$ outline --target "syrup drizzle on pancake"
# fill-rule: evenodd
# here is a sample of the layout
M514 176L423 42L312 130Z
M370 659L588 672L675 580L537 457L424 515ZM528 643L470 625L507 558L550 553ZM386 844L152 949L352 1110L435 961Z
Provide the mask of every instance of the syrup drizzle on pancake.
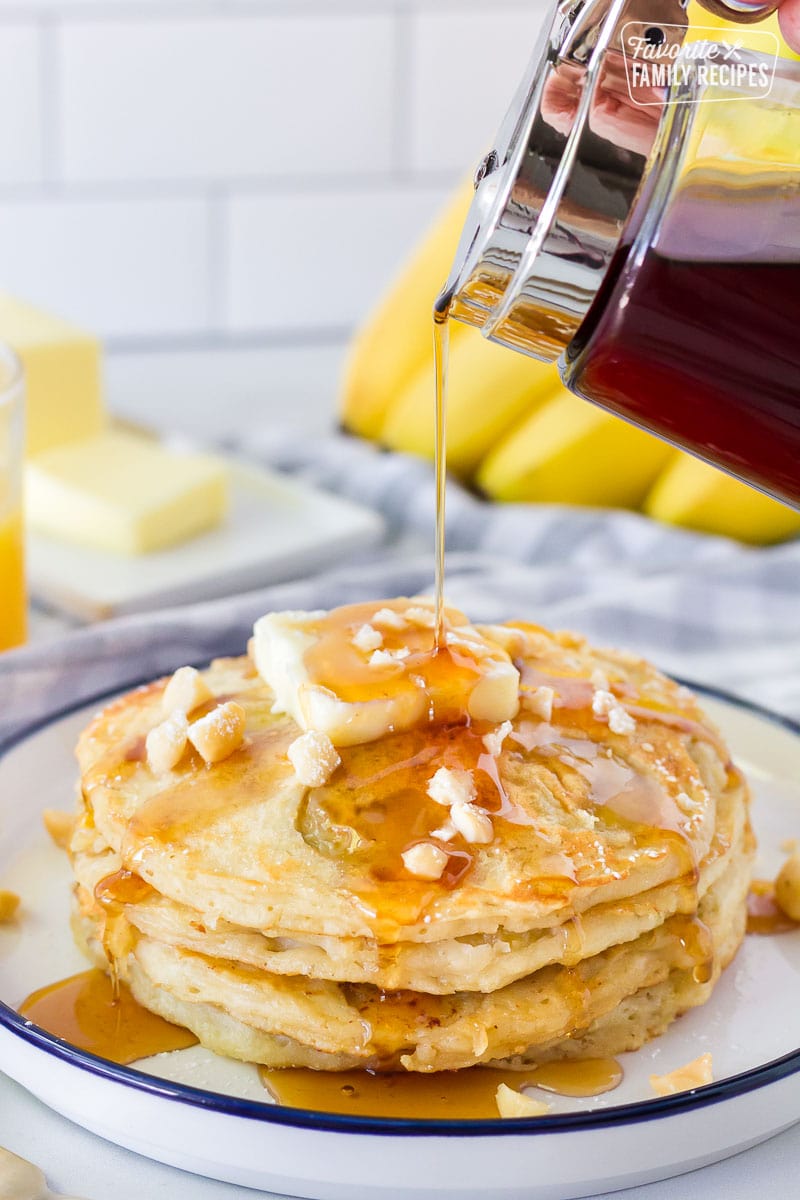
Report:
M187 752L185 763L188 769L142 804L128 821L127 840L138 844L151 842L183 848L187 835L209 827L224 813L261 804L272 786L290 776L293 771L284 753L296 734L296 728L288 720L270 728L249 732L244 746L222 762L215 764L212 771L208 770L194 751ZM135 865L135 855L128 856L123 845L123 858Z

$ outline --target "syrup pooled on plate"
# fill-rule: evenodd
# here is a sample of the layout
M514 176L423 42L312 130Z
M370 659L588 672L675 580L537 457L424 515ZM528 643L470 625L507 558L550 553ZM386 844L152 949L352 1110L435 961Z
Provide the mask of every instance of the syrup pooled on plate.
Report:
M19 1005L19 1011L27 1020L79 1049L116 1063L125 1065L156 1054L182 1049L196 1044L198 1039L186 1029L172 1024L141 1006L124 983L115 984L107 974L98 968L94 968L34 991Z
M448 1071L425 1074L406 1072L381 1074L364 1071L318 1072L305 1069L260 1069L260 1076L266 1089L276 1102L284 1106L346 1115L415 1120L459 1120L498 1119L496 1091L503 1083L515 1090L534 1088L569 1097L593 1097L617 1088L624 1074L619 1063L611 1058L547 1063L519 1071L475 1067L460 1071Z

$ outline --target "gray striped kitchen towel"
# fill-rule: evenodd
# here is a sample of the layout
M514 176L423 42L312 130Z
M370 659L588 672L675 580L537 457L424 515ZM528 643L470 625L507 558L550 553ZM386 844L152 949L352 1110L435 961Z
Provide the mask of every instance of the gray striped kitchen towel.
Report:
M745 548L731 541L664 527L636 514L544 505L491 506L452 484L448 498L448 598L477 620L524 618L557 627L577 629L599 642L637 650L676 675L730 690L800 719L800 541L764 549ZM383 453L355 439L337 436L304 441L272 430L227 447L378 509L386 518L389 535L386 545L324 574L222 600L116 620L0 656L0 740L68 705L213 655L242 652L254 619L268 609L325 607L354 600L430 591L432 584L433 479L430 465L405 455Z

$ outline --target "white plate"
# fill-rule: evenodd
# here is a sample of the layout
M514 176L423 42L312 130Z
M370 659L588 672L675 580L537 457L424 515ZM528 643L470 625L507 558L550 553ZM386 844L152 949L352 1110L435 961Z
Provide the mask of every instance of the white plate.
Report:
M0 1067L56 1111L103 1137L154 1159L221 1180L323 1200L362 1200L367 1197L562 1200L667 1177L716 1161L765 1139L800 1120L800 933L748 939L706 1006L692 1011L638 1053L622 1056L626 1079L617 1091L591 1100L558 1100L550 1117L516 1121L401 1121L335 1116L277 1107L267 1102L254 1068L224 1060L198 1047L150 1059L132 1068L119 1067L76 1050L24 1022L13 1009L31 990L85 968L66 927L69 873L63 856L43 833L40 816L43 807L69 807L75 769L72 753L76 736L95 705L62 716L7 748L0 762L0 882L22 894L24 908L18 928L0 927ZM800 728L733 701L707 696L707 708L720 725L755 787L755 823L760 842L759 874L775 873L782 840L800 834ZM669 1071L708 1050L713 1054L716 1083L679 1096L653 1100L647 1075Z
M28 539L28 574L32 594L42 602L84 619L93 620L170 605L228 595L309 573L352 552L367 548L378 541L384 530L382 518L369 509L266 470L229 461L230 511L222 526L167 550L134 557L108 554L32 533Z

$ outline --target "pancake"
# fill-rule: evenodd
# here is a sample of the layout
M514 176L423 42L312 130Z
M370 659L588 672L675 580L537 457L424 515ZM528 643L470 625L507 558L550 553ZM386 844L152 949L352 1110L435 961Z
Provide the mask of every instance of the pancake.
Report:
M695 697L637 657L593 648L577 636L519 624L470 628L461 624L458 635L484 639L519 672L519 710L499 727L487 719L456 717L396 729L365 743L337 745L329 779L303 784L292 751L303 729L285 712L249 657L216 660L197 681L205 700L190 714L194 724L223 706L241 706L244 742L221 761L207 762L191 743L171 767L155 770L145 748L148 735L164 718L165 679L125 695L98 714L79 739L80 813L69 851L76 881L73 925L79 942L123 979L145 1006L191 1029L203 1043L227 1055L272 1066L369 1067L429 1071L622 1052L661 1032L681 1011L704 1002L741 940L752 853L747 785ZM431 778L440 769L470 777L475 811L491 829L488 839L443 826L447 814L433 792ZM411 874L403 854L418 845L435 847L446 865L438 879Z
M321 933L337 937L378 937L383 942L429 940L493 932L500 926L517 931L551 927L562 913L582 912L598 902L622 899L692 872L710 849L715 830L716 795L727 785L726 766L716 748L713 728L695 721L696 706L682 698L669 714L685 718L689 731L663 723L661 712L677 689L663 679L663 695L647 695L653 712L638 722L633 736L614 735L584 709L558 709L558 727L532 719L523 708L497 762L506 800L485 775L486 807L506 809L496 838L489 847L473 847L470 874L455 888L434 888L408 880L399 861L400 849L442 823L442 809L426 796L420 768L480 758L482 730L464 726L417 730L343 750L339 782L312 791L298 784L285 753L299 732L292 719L271 713L273 698L246 659L217 662L203 675L215 695L235 699L247 712L248 744L210 773L198 755L188 754L177 770L156 778L140 758L146 732L158 722L165 680L123 697L97 717L78 743L83 789L95 825L110 846L163 894L216 918L252 929Z
M165 1016L181 1010L181 1022L214 1049L220 1048L210 1032L213 1012L223 1012L240 1027L240 1048L232 1048L233 1029L228 1025L225 1054L275 1066L268 1047L253 1059L254 1035L287 1039L313 1053L317 1066L421 1070L452 1070L508 1058L513 1066L570 1054L583 1036L596 1053L615 1054L642 1043L652 1030L652 1013L645 1031L632 1019L621 1021L620 1004L628 1000L628 1013L637 1013L637 999L669 981L669 1005L658 1010L659 1032L680 1012L704 1002L742 938L748 875L745 866L749 851L743 843L700 905L697 917L674 916L634 940L583 959L575 965L546 967L508 986L489 993L457 993L436 997L415 992L387 992L371 986L338 984L302 977L286 977L180 949L146 937L135 937L132 950L117 959L120 972L139 998ZM97 928L83 935L100 947ZM142 974L150 986L141 986Z
M125 909L129 920L139 932L155 940L281 974L301 975L344 982L367 982L388 990L409 989L438 994L467 990L492 991L554 962L569 963L650 930L686 904L686 884L666 883L625 900L596 904L577 919L570 915L549 928L515 933L501 926L491 934L416 943L401 942L384 945L374 939L339 938L277 931L271 936L218 919L211 929L203 912L175 902L153 891ZM730 847L741 844L746 818L744 786L739 776L732 776L732 783L720 795L715 846L700 866L696 889L699 900L725 869ZM75 876L82 889L84 911L95 906L94 887L122 868L122 858L107 848L99 854L75 853L73 861Z

